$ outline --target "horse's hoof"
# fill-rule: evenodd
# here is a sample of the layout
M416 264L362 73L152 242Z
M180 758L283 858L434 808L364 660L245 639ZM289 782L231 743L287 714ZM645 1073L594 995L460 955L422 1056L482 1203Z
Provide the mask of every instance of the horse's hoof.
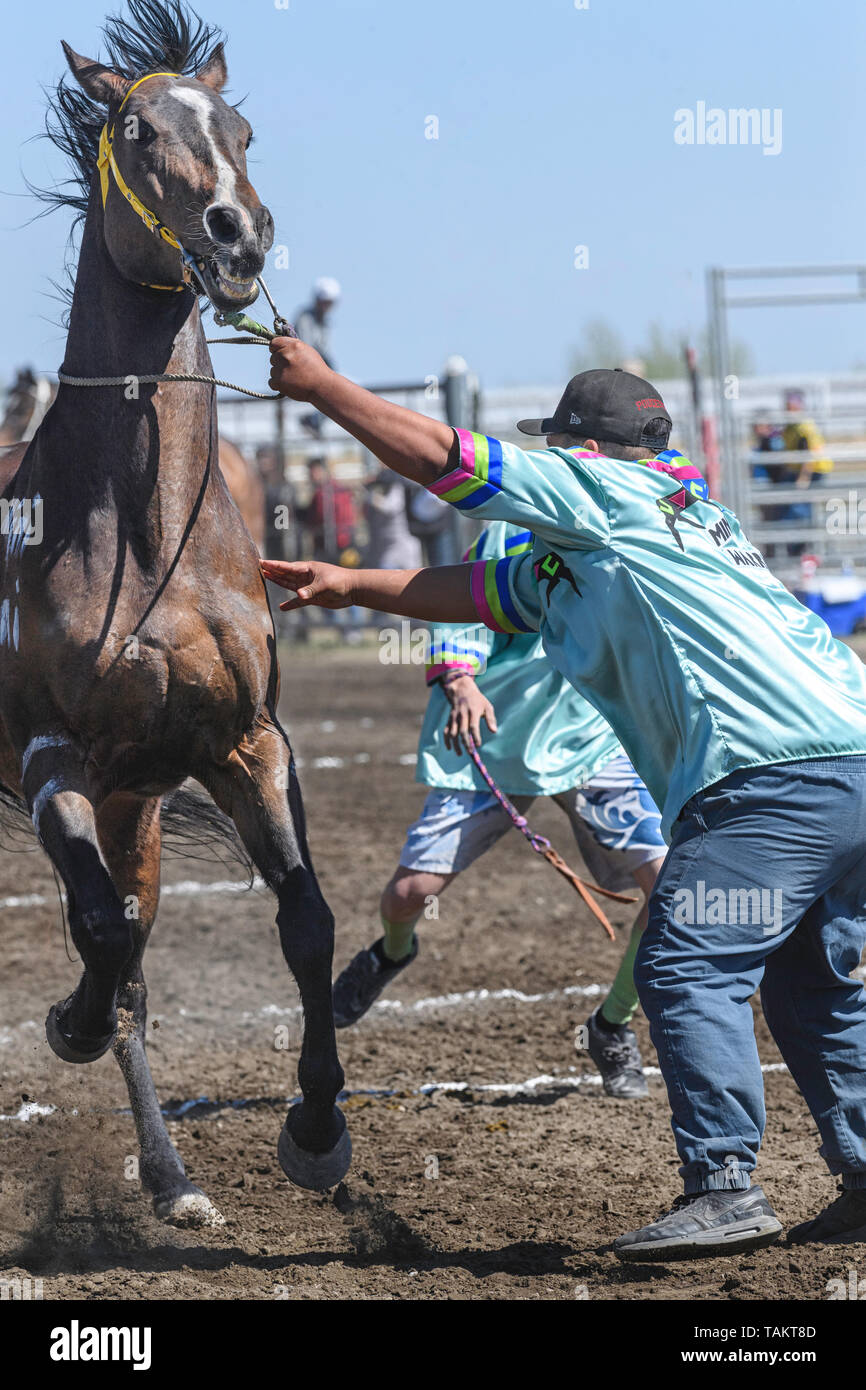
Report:
M116 1030L102 1038L85 1040L93 1047L84 1047L75 1044L73 1037L65 1032L61 1026L59 1011L62 1005L54 1004L47 1015L45 1027L47 1040L54 1053L64 1061L77 1064L93 1062L105 1054L114 1042Z
M223 1226L226 1220L218 1209L202 1191L194 1187L188 1191L172 1196L153 1198L154 1212L158 1219L176 1227L194 1228Z
M314 1191L324 1191L337 1185L349 1170L352 1154L352 1147L348 1128L344 1128L340 1138L331 1150L323 1153L317 1153L301 1148L292 1137L286 1121L281 1131L277 1149L279 1162L286 1176L297 1186Z

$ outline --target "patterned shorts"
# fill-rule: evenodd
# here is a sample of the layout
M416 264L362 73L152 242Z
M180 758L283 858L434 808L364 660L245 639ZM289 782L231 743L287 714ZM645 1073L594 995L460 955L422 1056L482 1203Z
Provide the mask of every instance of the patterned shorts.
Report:
M587 870L599 885L615 891L630 885L635 870L645 863L664 858L668 849L661 835L659 811L627 757L620 755L604 766L589 782L552 797L568 817ZM430 789L419 819L410 827L400 858L400 866L417 871L451 875L463 871L497 842L512 826L509 818L491 792ZM527 795L508 798L523 815L535 799Z

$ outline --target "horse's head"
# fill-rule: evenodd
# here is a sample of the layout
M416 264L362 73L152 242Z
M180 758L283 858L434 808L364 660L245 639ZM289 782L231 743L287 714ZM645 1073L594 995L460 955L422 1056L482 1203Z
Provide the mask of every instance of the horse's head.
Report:
M113 158L115 168L103 168L105 244L117 268L126 278L151 285L180 284L183 273L179 253L171 244L172 234L197 261L208 295L218 309L226 311L250 304L257 296L255 277L262 272L265 255L273 241L273 219L247 178L245 152L253 135L248 121L220 95L228 77L221 43L193 77L159 74L134 82L98 62L82 57L63 44L72 73L89 98L108 107L103 149L103 167ZM132 215L136 200L169 232L152 236L141 215Z

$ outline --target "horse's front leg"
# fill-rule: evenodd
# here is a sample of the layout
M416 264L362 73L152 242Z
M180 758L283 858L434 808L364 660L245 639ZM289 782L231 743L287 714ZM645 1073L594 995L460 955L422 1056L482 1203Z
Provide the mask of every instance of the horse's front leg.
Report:
M160 873L160 799L117 794L107 799L97 811L97 827L100 844L115 886L131 918L134 946L117 993L119 1024L113 1050L127 1086L141 1152L140 1167L142 1185L152 1194L155 1213L160 1219L179 1226L210 1226L223 1224L224 1218L205 1194L187 1178L182 1160L170 1140L155 1089L146 1052L147 989L143 972L143 955L158 908Z
M114 1042L117 1025L116 998L119 983L133 949L133 932L99 847L94 806L81 752L64 734L54 733L34 737L23 755L22 785L39 839L59 872L66 888L71 937L85 967L80 982L71 996L50 1008L45 1030L52 1050L66 1062L88 1063L102 1056Z
M299 1186L321 1191L338 1183L349 1169L351 1145L344 1116L334 1103L345 1081L337 1052L332 1005L333 919L312 868L306 838L302 801L291 752L285 734L275 723L261 722L252 735L242 741L226 764L208 769L200 777L220 806L232 817L249 853L278 899L277 921L283 953L297 983L303 1008L304 1032L298 1074L303 1101L290 1109L279 1140L278 1157L285 1174Z

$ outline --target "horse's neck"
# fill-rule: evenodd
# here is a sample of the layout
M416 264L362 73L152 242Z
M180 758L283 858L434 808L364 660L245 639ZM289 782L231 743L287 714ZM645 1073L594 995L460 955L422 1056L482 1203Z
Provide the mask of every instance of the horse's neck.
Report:
M116 268L105 245L101 201L92 195L87 214L75 282L64 366L69 375L122 375L197 370L208 359L195 296L188 290L152 290L123 277Z
M100 388L61 386L53 412L54 420L50 436L56 449L60 437L70 444L74 469L89 493L103 492L103 483L131 509L157 511L163 523L174 513L179 521L202 491L215 440L214 393L207 385L165 383L160 386L136 383L139 376L166 373L212 374L196 297L186 288L179 292L147 290L121 277L110 257L103 238L101 200L93 193L86 218L72 304L63 368L68 376L129 378L127 385Z

